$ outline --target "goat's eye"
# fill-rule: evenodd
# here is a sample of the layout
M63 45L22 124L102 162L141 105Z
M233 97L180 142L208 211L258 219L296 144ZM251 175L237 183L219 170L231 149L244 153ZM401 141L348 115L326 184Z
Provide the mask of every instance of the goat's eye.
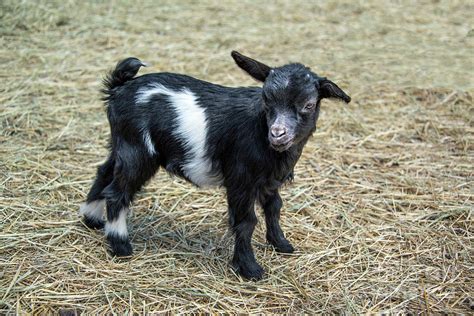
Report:
M316 103L314 102L309 102L304 106L304 110L306 111L310 111L314 109L316 105Z

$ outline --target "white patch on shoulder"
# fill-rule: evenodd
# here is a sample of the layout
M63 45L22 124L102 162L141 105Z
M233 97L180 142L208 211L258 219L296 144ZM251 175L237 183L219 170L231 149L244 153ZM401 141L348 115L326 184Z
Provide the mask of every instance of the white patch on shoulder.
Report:
M127 237L128 235L127 222L127 216L129 212L129 208L125 208L121 209L118 217L113 221L107 221L105 225L105 231L106 235L117 235L123 237Z
M144 143L150 155L155 155L156 153L155 147L152 141L150 133L147 129L142 130Z
M103 200L97 200L90 203L83 203L80 207L79 214L86 217L91 218L98 219L102 219L105 207L105 199L101 199Z
M214 175L212 171L212 164L210 159L206 157L207 125L205 111L198 103L196 95L186 88L176 91L170 89L157 82L141 89L137 92L136 99L137 104L148 102L154 94L162 94L168 96L170 102L177 114L177 118L178 124L177 129L173 131L175 136L182 141L187 150L185 161L183 165L183 171L186 177L195 184L201 187L220 185L223 178L219 175Z

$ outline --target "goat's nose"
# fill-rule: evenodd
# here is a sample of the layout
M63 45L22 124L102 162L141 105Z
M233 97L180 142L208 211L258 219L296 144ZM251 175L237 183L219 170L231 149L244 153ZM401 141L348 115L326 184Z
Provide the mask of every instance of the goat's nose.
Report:
M273 137L277 138L281 137L287 133L287 131L286 127L279 125L275 126L272 126L270 131L271 131L272 138Z

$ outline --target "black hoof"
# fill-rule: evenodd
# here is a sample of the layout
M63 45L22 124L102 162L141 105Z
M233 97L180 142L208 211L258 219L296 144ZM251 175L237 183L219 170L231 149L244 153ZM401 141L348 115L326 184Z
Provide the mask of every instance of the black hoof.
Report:
M110 235L106 237L110 246L112 256L123 257L130 256L133 254L133 250L131 245L127 237L122 237L115 235Z
M268 240L269 243L274 247L277 252L284 253L292 253L296 250L294 248L288 240L284 239L282 240L276 241Z
M103 220L91 217L85 216L83 216L83 221L86 226L92 229L100 229L104 228L105 223Z
M295 250L293 246L289 243L285 244L283 244L276 246L274 246L275 250L280 253L293 253Z
M232 265L235 271L244 278L248 280L257 281L262 279L264 275L264 269L256 262L244 262L236 260L233 260Z

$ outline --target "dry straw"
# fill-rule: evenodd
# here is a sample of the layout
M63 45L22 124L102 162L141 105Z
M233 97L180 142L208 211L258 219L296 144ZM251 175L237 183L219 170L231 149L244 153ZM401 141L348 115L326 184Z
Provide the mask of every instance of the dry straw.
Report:
M473 313L473 234L473 64L472 3L457 1L439 1L411 6L396 1L330 2L228 2L138 2L12 1L0 1L0 157L0 313L150 313L154 312L325 313ZM355 100L349 106L325 101L317 130L297 166L295 182L281 190L285 203L281 224L298 251L292 255L279 255L265 243L263 224L258 225L254 238L255 254L268 273L264 280L256 283L241 280L229 268L232 238L227 230L225 198L222 190L200 190L161 172L137 197L130 223L135 254L130 260L117 260L108 255L103 234L86 229L77 216L78 206L84 199L96 168L105 156L108 128L98 93L101 76L121 58L133 55L153 64L147 71L172 71L190 74L203 79L228 85L253 84L233 65L228 53L234 48L273 65L297 60L312 66L314 70L337 81Z

